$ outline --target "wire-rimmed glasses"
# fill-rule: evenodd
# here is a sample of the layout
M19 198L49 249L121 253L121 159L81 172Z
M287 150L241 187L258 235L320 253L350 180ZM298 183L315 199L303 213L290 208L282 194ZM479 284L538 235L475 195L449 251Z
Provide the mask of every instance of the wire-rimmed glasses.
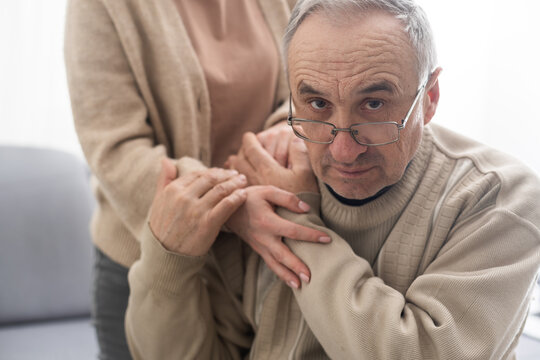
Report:
M418 89L414 100L406 115L400 123L392 121L360 123L354 124L347 128L338 128L334 124L327 122L292 117L292 94L290 94L289 111L287 122L292 128L296 136L307 141L320 144L329 144L333 142L338 132L349 132L353 138L358 144L366 146L379 146L394 143L399 141L400 131L404 129L427 83L427 81Z

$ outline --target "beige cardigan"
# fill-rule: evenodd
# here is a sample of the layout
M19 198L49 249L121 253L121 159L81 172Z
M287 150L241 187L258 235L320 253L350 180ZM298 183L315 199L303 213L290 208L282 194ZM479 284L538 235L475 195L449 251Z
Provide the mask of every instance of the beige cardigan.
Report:
M426 129L421 146L402 179L383 195L366 205L355 207L340 204L323 185L321 194L301 194L302 199L312 205L310 214L281 213L290 220L313 227L331 229L332 244L287 241L293 251L306 262L312 273L311 283L294 292L275 277L257 255L249 251L241 241L226 234L216 240L210 255L201 258L176 255L165 250L147 228L142 241L142 258L131 267L129 275L131 293L126 319L128 343L135 359L242 359L355 359L365 360L420 359L511 359L526 316L533 285L540 262L540 183L533 173L509 157L433 124ZM365 260L373 252L363 250L366 241L378 250L370 261Z
M210 164L210 105L204 75L173 1L165 0L69 0L65 33L65 60L75 126L84 153L94 175L93 184L98 204L91 227L94 243L114 260L128 267L140 256L139 240L153 195L161 158L167 156L176 160L180 174ZM291 1L281 0L258 0L278 48L289 18ZM288 91L284 70L280 69L274 106L275 112L265 121L267 127L286 117L286 102Z

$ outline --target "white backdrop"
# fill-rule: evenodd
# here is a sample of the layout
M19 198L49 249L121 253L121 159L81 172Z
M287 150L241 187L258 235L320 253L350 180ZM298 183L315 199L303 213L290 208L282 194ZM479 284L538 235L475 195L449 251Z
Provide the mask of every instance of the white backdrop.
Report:
M63 31L66 0L0 0L0 143L10 143L54 147L81 154L73 126L65 76L63 57Z
M537 17L540 12L540 2L536 0L454 0L450 1L430 0L417 0L425 9L431 22L438 46L439 62L443 69L440 79L441 95L440 106L434 121L468 135L520 158L540 174L540 158L538 154L540 147L540 22Z
M419 0L429 15L435 34L443 73L440 78L441 96L440 106L434 121L466 134L516 156L540 173L539 141L540 119L538 104L540 100L540 21L536 18L540 11L540 2L533 0L515 0L510 3L502 0ZM80 155L81 153L73 127L63 64L63 30L66 0L0 0L0 143L39 145L63 149Z

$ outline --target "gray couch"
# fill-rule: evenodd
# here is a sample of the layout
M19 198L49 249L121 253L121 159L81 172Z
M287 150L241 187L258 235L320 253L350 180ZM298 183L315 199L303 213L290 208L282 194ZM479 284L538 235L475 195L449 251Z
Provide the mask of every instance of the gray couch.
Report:
M90 277L92 262L92 249L88 228L94 201L89 188L89 173L85 162L76 156L56 150L5 146L0 147L0 360L29 359L97 359L97 344L90 318Z

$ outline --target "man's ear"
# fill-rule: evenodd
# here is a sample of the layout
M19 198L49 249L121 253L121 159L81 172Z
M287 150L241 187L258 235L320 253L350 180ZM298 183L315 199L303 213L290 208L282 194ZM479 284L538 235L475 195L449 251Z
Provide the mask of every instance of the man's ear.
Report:
M426 87L424 103L424 125L427 125L431 120L435 114L438 104L440 94L439 89L438 77L443 68L437 67L430 76L428 83Z

